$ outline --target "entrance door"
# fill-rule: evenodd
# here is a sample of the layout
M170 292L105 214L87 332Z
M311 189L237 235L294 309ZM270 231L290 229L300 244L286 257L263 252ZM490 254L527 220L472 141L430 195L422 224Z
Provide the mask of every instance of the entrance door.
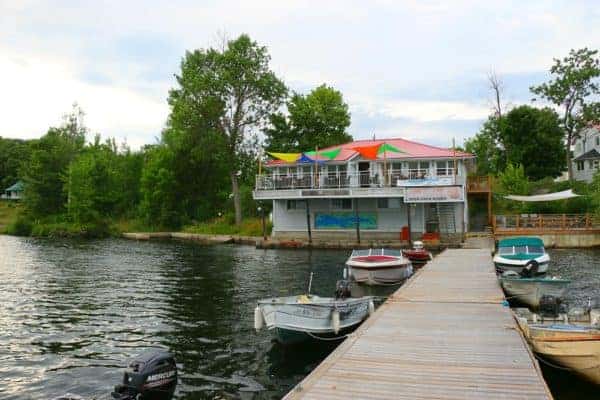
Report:
M358 164L359 178L360 186L362 187L366 187L370 186L370 163L368 162L359 162Z

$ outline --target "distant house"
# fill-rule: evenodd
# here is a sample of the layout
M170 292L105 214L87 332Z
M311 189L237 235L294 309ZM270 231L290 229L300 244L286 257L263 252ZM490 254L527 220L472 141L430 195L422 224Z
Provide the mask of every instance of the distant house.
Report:
M5 189L3 195L1 196L3 199L14 200L20 200L22 196L23 188L23 181L19 181L17 182L11 186Z
M600 169L600 125L595 125L584 128L581 132L575 142L572 162L573 176L575 180L591 182L595 173Z

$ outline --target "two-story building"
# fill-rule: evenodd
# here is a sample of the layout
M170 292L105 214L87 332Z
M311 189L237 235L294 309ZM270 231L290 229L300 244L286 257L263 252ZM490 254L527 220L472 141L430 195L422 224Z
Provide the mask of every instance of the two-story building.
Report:
M594 125L585 128L580 132L574 144L572 163L573 177L577 180L591 182L595 173L600 169L600 125Z
M412 239L419 239L426 233L443 241L460 241L468 223L468 209L466 187L467 164L474 159L473 155L451 149L436 147L398 138L381 140L361 140L299 155L298 159L288 156L267 162L261 174L257 176L254 198L273 202L273 237L280 239L307 239L309 231L313 239L334 240L355 240L357 233L356 220L360 221L358 233L363 240L407 240L409 225Z

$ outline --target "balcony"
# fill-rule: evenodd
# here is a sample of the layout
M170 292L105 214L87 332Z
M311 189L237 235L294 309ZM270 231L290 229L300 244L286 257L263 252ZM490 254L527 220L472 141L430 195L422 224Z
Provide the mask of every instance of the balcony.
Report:
M256 176L256 189L253 196L257 199L292 198L299 198L307 196L320 196L324 197L339 196L362 196L366 197L391 196L402 196L405 187L424 186L436 186L459 185L464 184L464 178L460 176L453 176L453 169L437 169L433 175L430 170L422 169L414 169L399 171L390 171L385 175L373 174L369 171L351 174L343 173L334 174L322 173L317 175L292 173L283 175L264 174Z
M492 181L491 176L470 176L467 181L467 189L468 193L491 193Z

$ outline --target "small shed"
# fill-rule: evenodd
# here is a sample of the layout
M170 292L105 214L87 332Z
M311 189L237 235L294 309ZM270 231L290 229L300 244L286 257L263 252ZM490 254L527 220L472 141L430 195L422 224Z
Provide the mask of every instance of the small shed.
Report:
M22 196L23 190L23 181L19 181L4 190L4 195L2 196L4 199L13 200L20 200Z

